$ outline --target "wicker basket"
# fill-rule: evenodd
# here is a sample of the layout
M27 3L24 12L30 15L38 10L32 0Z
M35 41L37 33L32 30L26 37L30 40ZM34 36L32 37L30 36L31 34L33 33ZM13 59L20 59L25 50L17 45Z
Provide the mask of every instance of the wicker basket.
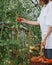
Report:
M30 65L52 65L52 59L48 59L44 57L42 57L42 47L40 50L40 56L36 57L32 57L30 60Z
M32 57L30 61L30 65L42 65L41 59L38 58L40 57Z
M42 65L52 65L52 59L45 59L42 63Z
M30 65L52 65L52 59L47 59L43 57L32 57L30 61Z

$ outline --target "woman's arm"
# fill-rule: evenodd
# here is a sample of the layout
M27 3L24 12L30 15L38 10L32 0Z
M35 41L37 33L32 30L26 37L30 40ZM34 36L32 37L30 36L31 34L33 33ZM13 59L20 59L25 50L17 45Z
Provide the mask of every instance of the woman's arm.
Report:
M47 32L47 33L44 38L46 40L48 36L49 36L52 31L52 27L50 26L49 25Z
M47 33L42 41L42 46L45 46L46 42L46 41L48 37L52 32L52 26L49 26L47 30Z
M36 25L41 25L36 21L31 21L23 19L22 22L23 23L33 25L38 26Z

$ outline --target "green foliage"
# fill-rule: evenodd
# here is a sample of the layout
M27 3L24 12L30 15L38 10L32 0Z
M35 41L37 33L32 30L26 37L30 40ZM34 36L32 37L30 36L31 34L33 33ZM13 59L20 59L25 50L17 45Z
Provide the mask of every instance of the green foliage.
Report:
M35 27L37 26L28 25L20 23L19 24L16 20L17 17L22 17L29 20L37 20L38 15L39 17L40 11L40 7L34 5L38 2L37 1L33 4L31 1L31 0L30 1L26 0L0 0L0 65L28 65L29 63L29 59L33 56L40 53L38 52L40 51L32 51L31 53L29 48L30 46L34 46L39 43L40 43L41 39L41 35L40 28L39 26Z

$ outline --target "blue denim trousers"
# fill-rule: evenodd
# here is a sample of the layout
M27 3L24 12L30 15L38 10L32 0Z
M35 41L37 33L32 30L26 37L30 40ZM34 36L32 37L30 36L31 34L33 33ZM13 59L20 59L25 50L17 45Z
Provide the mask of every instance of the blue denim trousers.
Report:
M52 59L52 49L44 49L44 54L45 58Z

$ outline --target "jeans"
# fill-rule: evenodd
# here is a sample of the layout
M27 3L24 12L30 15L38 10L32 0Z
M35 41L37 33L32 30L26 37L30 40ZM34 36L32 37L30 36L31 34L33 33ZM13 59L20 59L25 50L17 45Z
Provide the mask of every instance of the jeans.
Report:
M45 58L52 59L52 49L44 49L44 54Z

